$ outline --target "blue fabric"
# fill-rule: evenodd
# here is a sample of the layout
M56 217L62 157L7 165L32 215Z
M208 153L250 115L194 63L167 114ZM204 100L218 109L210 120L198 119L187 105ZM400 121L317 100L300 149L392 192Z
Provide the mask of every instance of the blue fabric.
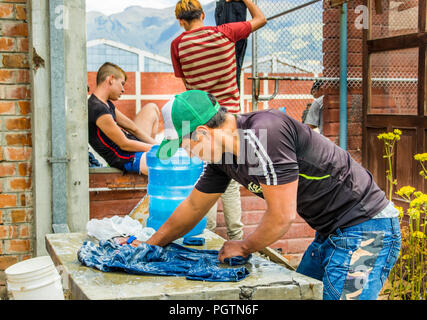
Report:
M298 272L316 279L323 281L324 288L323 295L324 300L376 300L378 295L398 257L401 245L400 223L397 218L380 218L369 220L353 226L337 230L332 234L325 238L316 233L315 238L306 251L297 269Z
M137 248L127 245L121 245L117 244L112 241L100 241L99 246L90 241L85 241L78 252L78 259L83 265L97 269L105 272L122 271L133 274L144 274L168 276L184 276L188 279L192 280L213 281L222 282L239 281L245 278L250 274L246 267L228 268L223 268L219 267L220 263L218 259L218 251L214 250L203 250L188 248L172 243L164 247L150 245L142 242ZM230 259L233 265L246 263L250 259L251 255L246 258Z
M136 152L133 161L129 162L128 162L124 165L124 169L128 172L140 173L140 166L141 156L142 156L144 152Z
M197 246L201 246L205 244L205 239L200 237L184 237L183 242L184 245Z

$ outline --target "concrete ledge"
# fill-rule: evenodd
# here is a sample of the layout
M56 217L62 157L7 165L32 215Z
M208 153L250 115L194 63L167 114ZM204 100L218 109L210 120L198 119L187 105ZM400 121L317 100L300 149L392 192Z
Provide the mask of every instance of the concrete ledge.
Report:
M123 173L122 171L116 168L110 167L90 167L89 170L89 174L107 173Z
M183 277L150 276L134 275L121 272L114 272L106 273L90 268L82 266L77 259L77 253L85 239L88 239L87 235L82 233L70 233L68 234L46 234L46 248L56 265L62 265L63 274L65 279L64 288L70 290L72 299L106 300L111 299L154 300L159 299L202 300L209 299L220 300L224 299L231 300L271 300L275 299L284 300L295 300L322 299L323 283L317 280L304 276L263 258L255 253L246 266L251 273L247 278L239 282L208 282L187 280ZM224 239L206 229L202 235L206 240L206 245L194 248L219 250L223 243Z

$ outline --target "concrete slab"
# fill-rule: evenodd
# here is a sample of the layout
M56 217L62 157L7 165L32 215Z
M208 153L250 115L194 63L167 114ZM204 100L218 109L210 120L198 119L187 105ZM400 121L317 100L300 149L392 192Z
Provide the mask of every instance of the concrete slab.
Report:
M114 299L142 299L155 300L159 299L202 300L237 300L241 299L268 300L293 300L322 299L323 284L319 281L299 274L280 265L267 260L257 254L253 255L246 266L251 273L247 278L239 282L208 282L188 280L182 277L142 276L118 272L106 273L90 268L81 265L77 258L77 253L85 239L95 240L82 233L70 233L66 234L46 234L46 248L56 265L61 265L62 274L69 275L63 282L65 288L70 290L71 298L80 300L85 299L95 300ZM219 250L225 240L212 232L206 230L201 236L206 239L206 245L192 248Z

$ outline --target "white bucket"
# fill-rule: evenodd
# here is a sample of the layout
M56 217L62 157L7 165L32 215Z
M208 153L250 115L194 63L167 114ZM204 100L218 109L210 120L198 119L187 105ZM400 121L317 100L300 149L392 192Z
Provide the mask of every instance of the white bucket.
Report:
M15 264L6 269L5 272L9 291L11 292L15 300L64 300L64 297L61 278L53 263L53 262L49 256L42 256L23 261Z

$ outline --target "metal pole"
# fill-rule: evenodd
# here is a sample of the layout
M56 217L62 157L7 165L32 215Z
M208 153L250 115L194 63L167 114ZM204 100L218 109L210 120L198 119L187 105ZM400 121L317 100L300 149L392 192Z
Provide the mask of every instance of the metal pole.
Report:
M319 0L315 0L295 7L291 9L287 10L283 12L267 18L265 19L268 21L275 19L282 16L298 10L315 3L321 1Z
M69 232L67 221L67 197L66 174L67 164L68 160L66 156L66 115L65 78L65 37L64 33L65 25L64 16L65 12L64 0L49 0L50 54L51 90L51 141L52 155L49 161L52 166L52 225L54 233L64 233ZM63 15L61 20L61 14Z
M341 148L345 150L347 149L347 3L343 3L341 10L340 21L340 87L339 91L340 97L340 124L339 143Z
M258 77L258 63L257 42L257 32L253 32L252 35L252 78L254 78ZM259 81L255 78L252 82L252 111L256 111L258 110L258 106L257 93ZM257 5L258 0L253 0L254 4Z

